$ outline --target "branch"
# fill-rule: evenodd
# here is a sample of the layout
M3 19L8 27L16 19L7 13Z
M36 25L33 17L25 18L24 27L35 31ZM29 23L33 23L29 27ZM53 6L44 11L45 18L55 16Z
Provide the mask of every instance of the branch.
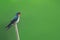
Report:
M18 29L17 24L13 25L15 26L15 28L17 40L20 40Z

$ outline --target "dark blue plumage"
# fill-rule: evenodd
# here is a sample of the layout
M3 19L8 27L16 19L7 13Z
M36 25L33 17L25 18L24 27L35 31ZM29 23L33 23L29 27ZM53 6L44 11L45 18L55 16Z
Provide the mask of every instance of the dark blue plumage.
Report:
M9 29L10 28L12 24L17 24L19 20L20 16L19 17L20 13L18 12L12 21L8 24L6 28Z

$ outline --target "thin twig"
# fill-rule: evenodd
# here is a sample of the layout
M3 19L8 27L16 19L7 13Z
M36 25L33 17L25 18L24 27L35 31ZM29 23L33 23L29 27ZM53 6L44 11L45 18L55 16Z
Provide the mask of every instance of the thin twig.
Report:
M15 28L17 40L20 40L18 29L17 24L15 24Z

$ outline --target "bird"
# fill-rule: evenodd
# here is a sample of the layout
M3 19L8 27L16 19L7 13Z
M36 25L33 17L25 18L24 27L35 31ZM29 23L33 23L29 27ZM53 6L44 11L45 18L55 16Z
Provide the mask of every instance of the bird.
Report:
M20 20L21 13L19 12L17 12L15 16L6 27L8 31L8 29L10 29L12 24L18 24Z

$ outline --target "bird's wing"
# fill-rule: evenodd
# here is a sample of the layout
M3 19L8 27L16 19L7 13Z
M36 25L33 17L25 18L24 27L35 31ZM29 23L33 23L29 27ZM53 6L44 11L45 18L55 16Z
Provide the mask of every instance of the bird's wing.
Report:
M16 15L12 21L11 20L11 24L12 24L17 21L18 17Z
M16 15L14 18L6 27L8 30L11 26L11 24L15 23L17 21L18 17Z

